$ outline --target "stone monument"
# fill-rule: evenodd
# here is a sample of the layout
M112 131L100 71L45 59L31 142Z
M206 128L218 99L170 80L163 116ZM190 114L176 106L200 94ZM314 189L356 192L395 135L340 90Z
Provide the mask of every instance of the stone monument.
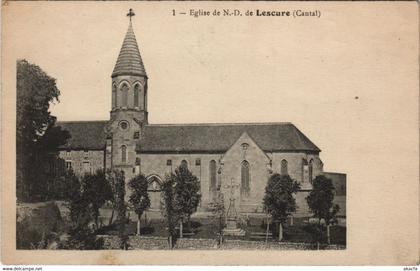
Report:
M226 216L226 228L223 229L223 234L229 236L243 236L245 235L245 231L237 226L238 220L238 215L235 206L235 199L234 195L235 191L235 188L239 188L239 184L235 184L233 179L232 177L230 185L225 185L224 188L230 188L230 196L229 201L230 199L229 205Z

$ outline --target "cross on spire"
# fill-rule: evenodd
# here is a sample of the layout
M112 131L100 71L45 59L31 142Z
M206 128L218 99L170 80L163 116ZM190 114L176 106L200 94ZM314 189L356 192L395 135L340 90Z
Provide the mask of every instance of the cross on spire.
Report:
M134 15L135 17L135 15L134 11L130 8L128 13L127 14L128 18L129 17L131 23L131 19Z

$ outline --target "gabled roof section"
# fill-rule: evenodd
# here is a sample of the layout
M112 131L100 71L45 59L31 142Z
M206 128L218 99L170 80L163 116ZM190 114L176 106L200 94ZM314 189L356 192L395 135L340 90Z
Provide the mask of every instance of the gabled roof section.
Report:
M132 26L131 21L128 28L128 29L121 48L118 58L111 77L114 77L120 75L132 75L147 76L139 50L134 32Z
M137 145L136 151L143 153L203 152L218 153L225 153L245 131L263 151L269 152L273 151L294 152L299 151L319 153L320 149L313 143L291 123L250 123L248 124L191 124L169 125L148 125L144 126L143 135Z
M68 141L66 145L60 147L60 149L74 149L97 150L101 150L105 148L106 138L105 128L109 121L66 121L64 122L57 122L55 126L60 126L64 129L70 132L71 137Z

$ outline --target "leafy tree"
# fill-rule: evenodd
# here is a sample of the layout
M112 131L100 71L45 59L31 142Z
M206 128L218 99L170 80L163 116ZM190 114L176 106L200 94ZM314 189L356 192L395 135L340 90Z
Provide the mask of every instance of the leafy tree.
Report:
M88 202L95 224L96 228L98 228L99 209L102 207L107 200L111 200L113 196L113 192L111 187L109 183L106 178L104 170L98 170L93 174L88 173L83 176L82 181L82 186L83 196L84 200Z
M327 241L330 245L330 224L336 220L336 215L339 210L339 206L333 204L334 194L335 189L332 183L332 180L328 178L323 175L318 175L313 181L313 188L309 194L306 198L308 205L310 209L314 215L314 217L318 218L319 223L317 224L321 225L321 219L324 219L325 223L327 227Z
M46 163L58 157L57 147L66 143L70 135L67 131L63 131L60 127L54 126L56 121L56 117L52 116L49 110L50 103L59 102L60 92L56 85L56 80L48 75L36 65L30 63L25 60L17 60L17 98L16 135L17 193L18 200L23 201L28 201L45 200L47 188Z
M186 165L181 164L175 171L175 176L174 174L176 184L175 189L175 197L177 213L180 213L181 223L186 219L189 231L191 228L191 223L190 219L192 214L196 211L201 198L200 189L200 183L197 177L193 175Z
M76 190L80 190L80 182L78 177L74 173L72 169L66 170L63 169L63 173L58 176L56 176L50 180L51 184L49 186L49 194L48 199L57 200L63 200L69 202L72 198Z
M77 224L70 228L69 232L69 236L68 241L61 245L62 248L82 250L87 250L98 249L97 244L97 239L93 229L90 228L88 223L84 222Z
M68 192L64 195L65 199L69 201L70 217L71 223L68 231L69 239L65 242L60 242L60 247L66 249L79 249L83 250L88 249L101 249L101 244L99 239L98 241L95 232L90 226L91 222L97 220L97 216L99 215L99 210L94 209L99 207L93 203L94 199L93 192L95 188L100 185L103 172L99 171L95 174L87 174L83 176L82 183L80 183L78 177L74 174L72 170L67 171L65 176L68 183L67 187ZM98 190L98 200L102 201L103 190L108 188L103 188Z
M270 176L265 190L265 195L263 201L265 208L271 215L274 220L279 222L279 241L283 240L283 223L285 223L288 215L296 210L296 204L295 199L293 195L298 192L300 188L300 184L294 180L288 175L281 175L276 173Z
M133 178L129 181L129 186L131 193L129 198L129 202L133 207L135 212L138 216L137 227L137 235L140 235L140 220L143 213L146 210L150 207L150 201L149 196L147 191L148 185L147 179L143 174L139 174Z
M69 240L63 245L63 248L84 250L85 249L96 249L96 236L93 231L89 226L89 224L92 218L89 206L89 201L84 197L80 190L78 191L76 190L71 199L70 204L70 216L71 222L69 232Z
M162 192L162 211L166 221L168 232L168 239L169 247L172 249L174 241L174 238L176 234L176 230L175 228L177 223L179 219L179 214L177 213L176 193L175 195L176 178L174 174L170 173L169 175L166 175L165 180L162 184L161 188Z
M79 178L77 177L72 169L65 171L64 179L65 185L64 183L63 196L62 198L67 201L69 201L76 195L81 192L81 186Z
M117 212L117 216L118 234L120 241L120 248L126 250L127 250L129 245L128 242L129 238L126 230L127 216L126 218L127 205L125 201L125 177L123 171L114 171L115 177L115 189L116 195L115 200Z

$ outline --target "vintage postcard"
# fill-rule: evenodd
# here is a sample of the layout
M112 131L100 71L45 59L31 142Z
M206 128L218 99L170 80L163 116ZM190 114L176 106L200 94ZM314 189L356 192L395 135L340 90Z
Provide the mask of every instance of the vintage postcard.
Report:
M101 2L23 2L6 1L2 8L2 223L1 227L2 261L6 264L93 264L278 265L415 265L419 258L419 147L418 120L419 62L418 7L416 2Z

